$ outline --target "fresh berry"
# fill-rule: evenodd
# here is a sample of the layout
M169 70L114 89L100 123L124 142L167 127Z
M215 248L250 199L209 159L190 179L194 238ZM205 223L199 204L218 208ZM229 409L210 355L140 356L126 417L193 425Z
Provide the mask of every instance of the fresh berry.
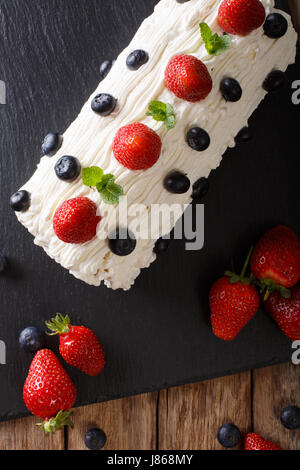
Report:
M135 50L127 57L126 64L129 69L133 71L134 71L138 70L141 66L145 64L149 61L149 57L148 53L143 50Z
M265 308L272 318L279 326L285 335L289 337L293 341L300 340L300 284L290 289L291 298L284 298L279 291L272 292L264 303Z
M206 196L209 190L210 186L208 178L203 177L199 179L194 183L193 188L192 199L198 201L199 201Z
M250 128L245 126L239 132L235 138L235 142L238 144L241 143L245 143L249 142L253 138L253 134L251 129Z
M167 251L169 247L170 243L170 239L168 238L162 238L158 239L153 250L156 255L159 255Z
M113 152L116 159L123 166L131 170L145 170L151 168L156 163L160 156L162 145L161 139L152 129L141 123L132 123L134 124L127 125L118 130L113 142Z
M219 23L225 32L235 35L246 36L263 25L266 15L264 5L258 0L223 0L220 6L218 14Z
M62 146L63 140L63 136L58 133L50 133L46 135L42 144L42 151L43 155L53 156L60 148Z
M199 127L194 127L190 129L189 130L187 134L187 142L190 147L194 150L199 151L203 151L207 149L209 147L210 143L210 137L208 133L203 129Z
M97 208L96 204L86 197L80 197L72 199L66 201L59 206L54 215L53 224L54 231L59 239L65 243L76 244L83 244L95 238L97 226L101 219L101 217L97 215Z
M281 286L289 288L295 285L300 279L300 243L295 233L290 228L280 225L266 232L256 245L251 262L251 269L254 276L258 279L271 291L274 287Z
M113 61L109 60L105 60L100 66L100 70L99 68L100 74L100 79L102 80L107 76L111 69L113 64Z
M207 67L197 58L191 55L176 55L169 63L165 72L165 81L167 88L179 98L191 102L197 102L203 100L208 96L212 89L213 83Z
M242 96L242 89L240 85L237 80L234 79L229 77L225 77L221 82L220 89L224 99L229 102L236 102L240 100Z
M17 212L24 212L29 209L31 200L30 195L27 191L23 190L22 190L13 194L10 199L10 205L13 210Z
M44 348L36 354L31 364L23 390L23 396L26 406L32 414L46 420L41 426L45 432L51 433L65 425L71 425L70 418L70 410L74 405L76 398L76 389L68 375L53 352Z
M211 289L209 298L211 313L211 321L214 334L219 338L226 341L232 341L253 317L258 312L260 300L259 296L255 288L250 284L250 280L245 275L252 252L251 250L244 265L242 272L240 276L234 273L227 271L224 276L214 284Z
M283 89L287 83L286 76L284 72L279 70L272 70L274 71L270 72L263 83L263 86L264 90L270 93L276 93Z
M78 177L81 171L81 167L80 163L77 158L76 158L72 156L62 156L57 162L55 166L55 172L57 176L60 180L68 182L72 182L76 180Z
M286 34L288 27L288 23L285 17L282 15L278 13L272 13L268 15L264 24L264 31L267 36L274 39L280 38Z
M283 426L290 430L295 430L300 429L300 408L296 406L288 406L282 411L281 416L281 422Z
M167 191L174 194L183 194L189 191L191 184L189 179L186 175L179 171L175 170L174 170L167 175L164 180L164 186Z
M130 255L134 251L136 247L136 240L133 234L126 229L119 228L109 236L109 247L113 254L122 257Z
M97 376L104 369L105 363L105 356L104 351L98 339L93 331L83 326L72 326L68 315L64 317L60 314L58 314L50 321L46 322L46 326L51 330L50 336L59 335L60 339L60 345L59 347L60 353L64 360L70 365L77 368L86 374L92 376Z
M26 327L21 333L19 337L19 344L22 349L28 352L36 352L39 350L44 348L46 344L45 335L41 330L36 327Z
M235 425L231 424L225 424L219 428L217 437L219 442L223 447L228 448L232 448L234 447L240 442L241 438L241 433L240 431Z
M95 96L92 101L91 106L92 110L97 114L104 117L109 115L114 111L116 107L117 101L112 95L103 93Z
M87 448L94 451L102 449L105 445L107 441L107 437L103 430L96 428L88 430L85 436L85 444Z
M278 445L270 441L266 440L262 437L259 435L255 433L251 433L246 435L244 443L244 447L246 451L255 450L271 451L274 450L282 450Z
M0 254L0 274L6 273L9 267L9 263L7 258L1 251Z
M178 4L179 3L182 4L187 2L191 0L176 0Z

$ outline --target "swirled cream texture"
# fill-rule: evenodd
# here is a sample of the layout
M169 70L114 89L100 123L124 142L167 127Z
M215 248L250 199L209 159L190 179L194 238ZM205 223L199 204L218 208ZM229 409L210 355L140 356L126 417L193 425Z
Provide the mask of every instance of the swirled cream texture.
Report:
M83 185L81 178L72 183L60 181L53 170L57 160L64 155L72 155L78 158L82 167L99 166L107 173L115 174L116 182L124 188L129 210L136 204L143 204L144 209L138 214L129 216L128 226L134 233L134 228L147 217L151 204L180 204L182 209L178 211L175 219L182 215L183 207L191 201L191 192L181 195L171 194L164 189L163 180L169 171L177 169L187 174L192 184L200 177L207 177L220 163L226 149L235 145L234 138L266 95L261 83L273 68L284 70L295 60L297 38L289 16L283 13L289 24L288 32L280 39L271 39L265 35L262 27L245 37L234 36L232 46L223 54L215 57L207 54L199 32L199 23L205 21L215 31L221 33L217 18L221 0L194 0L181 4L173 0L160 0L151 16L144 21L131 43L119 56L110 72L85 105L77 118L66 131L63 137L63 145L54 158L43 157L35 173L23 188L31 193L31 206L26 212L17 214L19 221L34 235L36 244L44 248L48 255L78 278L89 284L99 286L103 280L109 288L129 290L142 269L148 267L156 259L153 250L156 240L165 234L160 219L152 228L151 240L138 239L136 249L127 257L118 257L111 252L104 234L116 228L115 216L118 206L105 205L98 192ZM162 139L162 151L159 161L148 171L130 171L119 164L112 154L112 141L119 128L135 121L142 122L154 129ZM55 210L62 201L78 196L87 196L97 204L101 215L105 214L98 226L97 236L91 241L82 245L64 244L54 233L52 222ZM206 64L213 79L213 90L205 100L197 103L189 103L177 98L164 86L164 73L169 60L178 53L194 55ZM177 119L177 126L168 133L163 124L145 116L150 100L160 100L173 105ZM91 101L96 93L109 93L119 100L116 110L109 117L101 117L91 111ZM209 148L202 152L193 151L185 142L186 131L193 126L202 127L210 134L211 142ZM225 102L219 90L223 76L231 76L238 80L243 89L242 99L236 103ZM137 71L130 71L126 66L126 58L134 49L145 49L149 54L149 61ZM274 8L274 0L262 0L268 15Z

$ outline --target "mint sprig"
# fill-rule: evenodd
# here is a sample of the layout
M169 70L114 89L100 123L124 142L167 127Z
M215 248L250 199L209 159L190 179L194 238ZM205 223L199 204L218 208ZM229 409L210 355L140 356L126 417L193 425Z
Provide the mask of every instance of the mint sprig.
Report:
M231 47L232 41L231 37L228 35L219 36L216 32L214 35L210 27L204 22L200 24L200 28L202 39L205 45L207 51L210 55L214 55L216 56L221 54Z
M82 180L84 185L91 187L96 187L102 198L105 203L113 205L119 203L121 198L124 193L123 188L119 185L115 183L115 179L114 175L110 174L105 175L102 169L98 167L91 167L87 168L82 168Z
M148 116L152 116L154 120L164 122L165 125L168 131L175 127L176 123L176 118L173 106L167 103L167 104L160 101L151 101L148 106L149 111L145 114Z

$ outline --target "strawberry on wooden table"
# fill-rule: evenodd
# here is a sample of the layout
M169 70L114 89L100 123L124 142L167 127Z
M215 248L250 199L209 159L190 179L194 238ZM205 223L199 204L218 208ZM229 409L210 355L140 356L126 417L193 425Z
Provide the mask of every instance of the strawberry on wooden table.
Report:
M281 448L276 444L270 441L266 440L258 434L254 433L251 433L246 435L244 443L245 450L249 451L250 450L261 450L265 451L276 450L284 450Z
M93 331L83 326L72 326L70 320L69 316L62 316L61 314L57 314L57 316L50 321L46 322L46 326L50 329L51 333L49 335L60 335L60 353L66 362L70 365L79 369L88 375L97 377L104 368L105 364L105 356L104 351L98 339Z
M220 6L218 14L219 23L226 33L235 35L246 36L263 25L266 15L265 9L262 3L258 0L223 0Z

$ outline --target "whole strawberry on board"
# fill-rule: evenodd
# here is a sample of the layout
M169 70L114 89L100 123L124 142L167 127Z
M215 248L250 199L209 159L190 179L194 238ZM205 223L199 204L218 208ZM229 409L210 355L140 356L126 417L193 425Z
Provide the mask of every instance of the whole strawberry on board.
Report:
M251 433L246 435L244 443L244 447L246 451L253 450L261 450L265 451L276 450L284 450L281 448L276 444L270 441L266 440L258 434L254 433Z
M245 276L252 252L251 248L240 276L227 270L225 276L220 279L212 286L209 299L210 303L212 328L214 333L217 337L226 341L232 341L238 334L254 316L257 312L259 308L260 300L259 296L255 288L251 284L251 279Z
M277 291L270 294L267 300L264 301L264 307L281 329L286 336L292 341L300 340L300 285L294 287L290 289L291 294L290 298L286 299Z
M70 365L79 369L88 375L97 377L104 368L105 364L105 356L104 351L98 339L93 331L83 326L72 326L70 320L69 316L64 316L58 313L56 317L46 322L46 325L52 333L47 333L52 336L56 335L60 335L60 345L59 347L60 353L66 362Z
M52 351L45 349L39 351L35 356L31 364L23 390L23 398L27 407L32 414L40 418L46 420L42 423L38 424L45 433L52 433L67 425L74 427L70 417L71 413L71 409L74 405L76 398L76 389L67 373L63 368L58 359Z
M263 25L266 15L265 9L260 0L223 0L220 6L218 14L219 23L225 32L235 35L246 36L256 29Z
M296 285L300 279L300 243L295 233L288 227L281 225L270 230L264 234L255 247L251 261L251 270L253 274L260 282L262 289L265 289L265 301L269 294L275 290L279 291L283 297L290 298L290 292L288 289Z

